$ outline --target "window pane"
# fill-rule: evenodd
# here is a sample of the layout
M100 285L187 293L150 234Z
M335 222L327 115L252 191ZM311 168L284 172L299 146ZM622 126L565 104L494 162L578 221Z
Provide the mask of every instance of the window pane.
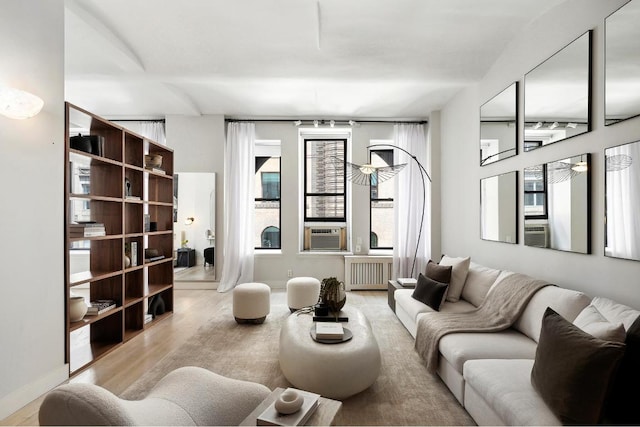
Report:
M392 199L394 194L394 186L392 178L381 183L377 182L375 174L372 175L371 188L371 198L374 199L380 198L381 199ZM391 166L393 163L393 150L379 150L375 151L371 151L371 165L378 167L382 167Z
M256 157L256 171L254 184L255 194L255 198L263 198L280 199L280 157Z
M376 239L371 238L371 248L393 248L394 214L394 205L393 201L371 201L371 233L377 237Z
M340 194L344 193L345 185L344 181L345 175L344 163L345 159L345 145L344 141L325 141L307 140L306 177L306 189L307 193L336 193Z
M255 248L280 248L280 201L255 201L255 208L254 241Z
M341 219L345 217L345 201L344 196L307 196L305 202L305 214L307 218Z

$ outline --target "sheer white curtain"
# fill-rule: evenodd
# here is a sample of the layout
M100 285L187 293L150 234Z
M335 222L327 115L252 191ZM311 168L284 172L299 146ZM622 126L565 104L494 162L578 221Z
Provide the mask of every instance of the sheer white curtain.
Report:
M254 252L254 242L253 238L254 226L254 186L255 164L254 150L255 142L255 123L232 122L228 124L227 137L225 142L224 205L224 260L221 278L218 288L219 293L233 289L238 283L253 282Z
M166 134L164 121L119 121L115 120L114 122L132 131L163 145L166 145Z
M640 260L640 216L637 209L640 204L640 166L636 163L640 161L640 143L637 142L607 149L606 156L626 155L632 158L632 164L628 167L621 170L614 169L606 172L606 210L607 220L606 224L607 236L605 254L610 256L624 258Z
M414 159L400 150L395 150L395 156L394 163L407 163L405 169L396 176L394 201L395 205L394 216L394 230L393 277L410 277L417 244L418 248L413 277L417 278L419 273L425 271L430 255L431 234L430 230L431 218L430 212L431 198L431 184L426 176L424 193L419 167ZM395 124L394 129L394 144L415 156L425 169L429 170L428 145L424 125L420 124ZM421 221L423 222L419 245L418 241ZM423 213L423 193L425 198L425 209Z

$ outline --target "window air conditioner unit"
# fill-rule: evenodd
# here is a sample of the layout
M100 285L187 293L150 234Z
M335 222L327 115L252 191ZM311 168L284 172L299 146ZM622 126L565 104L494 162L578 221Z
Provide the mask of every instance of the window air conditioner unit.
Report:
M346 245L345 239L346 235L346 229L342 227L317 226L315 227L305 227L305 249L316 251L337 251L345 249Z
M540 247L546 248L549 247L549 229L548 224L525 224L524 237L525 245L529 246Z

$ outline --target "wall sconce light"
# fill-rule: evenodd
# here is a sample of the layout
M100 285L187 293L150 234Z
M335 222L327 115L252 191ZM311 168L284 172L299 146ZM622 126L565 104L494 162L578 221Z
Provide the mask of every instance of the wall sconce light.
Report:
M194 221L194 217L187 217L185 220L184 224L188 226L188 225L192 225L192 224Z
M0 114L13 119L24 119L32 117L38 114L41 110L44 104L43 100L37 96L25 91L18 89L4 86L0 86Z

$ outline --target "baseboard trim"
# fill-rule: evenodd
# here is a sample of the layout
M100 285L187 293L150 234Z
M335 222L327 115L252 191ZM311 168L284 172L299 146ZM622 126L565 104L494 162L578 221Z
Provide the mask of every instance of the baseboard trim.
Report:
M14 391L0 399L0 420L4 419L57 386L69 379L69 364L64 364L35 380Z

